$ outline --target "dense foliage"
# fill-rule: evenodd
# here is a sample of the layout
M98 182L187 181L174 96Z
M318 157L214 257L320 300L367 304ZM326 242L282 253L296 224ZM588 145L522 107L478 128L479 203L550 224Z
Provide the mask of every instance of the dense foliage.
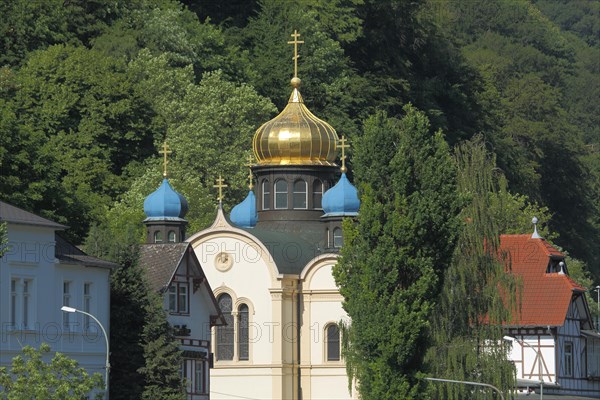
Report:
M87 396L88 398L95 392L95 399L103 398L104 379L100 373L89 375L84 368L80 367L77 362L61 353L55 353L49 363L45 360L52 350L48 344L42 343L39 350L27 345L22 350L23 354L13 358L11 368L0 367L0 398L8 400L35 399L62 400L79 400Z
M544 223L543 235L574 257L570 269L581 283L591 285L589 270L600 280L600 103L600 1L534 0L455 1L357 0L263 0L215 2L184 0L50 0L42 1L16 0L0 2L0 181L0 199L70 226L70 239L92 253L134 266L133 260L120 260L130 249L119 246L143 241L143 199L161 183L159 149L165 139L173 151L169 166L170 183L190 201L189 233L209 225L215 213L214 179L222 173L228 185L224 205L227 210L246 194L244 162L250 153L252 132L282 108L289 95L292 67L289 35L297 28L302 35L299 69L304 100L312 111L358 145L351 160L363 203L359 225L348 230L350 246L362 246L362 240L381 241L381 250L389 248L393 268L402 269L425 257L424 277L409 274L403 283L421 297L414 300L392 297L418 315L413 334L403 338L407 350L424 341L423 333L445 275L460 276L482 264L469 265L454 251L454 237L493 237L498 233L528 232L532 213ZM436 132L441 129L445 136L429 133L432 143L415 142L413 151L431 146L458 148L478 134L496 162L496 187L488 199L487 219L495 224L472 231L444 226L436 244L423 237L427 219L456 212L454 202L430 204L413 193L426 180L409 160L420 163L407 149L404 162L395 152L406 139L397 132ZM131 360L123 360L123 385L139 398L144 384L127 386L127 379L141 379L136 368L144 366L143 329L138 325ZM114 277L116 306L136 297L141 311L151 300L138 300L144 290L133 285L131 293L126 291L138 272L133 268L120 270ZM410 393L422 360L387 349L401 371L396 393ZM400 236L384 225L365 225L380 214L398 215L389 221L416 221ZM408 251L418 243L442 246L434 260ZM116 318L135 323L134 310L114 310ZM408 264L396 263L394 245L405 250ZM453 257L458 271L445 271ZM372 282L389 288L393 279ZM352 310L355 300L347 296L347 307ZM353 234L367 237L353 244ZM126 332L113 332L126 342ZM375 261L365 255L362 264ZM351 330L353 343L361 341Z
M458 147L455 155L458 172L457 187L465 203L459 216L463 223L459 230L458 240L449 268L445 271L444 283L433 321L433 342L426 359L433 376L464 381L485 382L503 390L508 399L514 384L514 365L506 359L506 347L502 346L504 329L500 322L510 320L511 314L518 309L518 283L514 276L505 273L505 261L499 255L499 220L495 213L505 209L501 204L501 195L493 157L489 156L479 136L472 142L468 142ZM432 386L433 398L450 400L486 398L485 394L463 385L437 383ZM502 297L497 292L504 293Z
M419 385L416 374L422 370L422 350L426 346L433 306L439 291L439 277L449 265L457 229L458 199L455 184L455 172L448 145L440 132L432 133L427 117L410 105L404 108L406 114L399 121L380 113L366 121L363 136L356 143L354 162L357 182L362 194L361 212L355 227L348 222L345 227L345 240L341 259L334 269L334 275L344 298L344 307L351 319L347 334L350 343L345 352L350 375L357 378L362 399L405 399L418 398L423 388Z

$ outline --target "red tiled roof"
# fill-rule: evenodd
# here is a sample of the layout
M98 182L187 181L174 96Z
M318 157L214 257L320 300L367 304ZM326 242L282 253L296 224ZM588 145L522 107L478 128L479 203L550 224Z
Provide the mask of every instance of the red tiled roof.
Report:
M565 256L543 239L532 239L530 235L500 235L500 247L502 251L506 252L511 264L512 273L521 278L522 286L520 308L509 325L530 326L562 326L574 291L586 291L565 274L553 273L545 273L551 258L561 258Z

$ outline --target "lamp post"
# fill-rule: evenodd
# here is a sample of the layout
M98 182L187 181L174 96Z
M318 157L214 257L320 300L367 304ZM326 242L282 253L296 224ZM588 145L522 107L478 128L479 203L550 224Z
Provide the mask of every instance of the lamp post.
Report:
M102 331L105 339L106 349L105 374L105 399L109 399L109 372L110 368L109 357L109 344L108 337L105 330L103 326L97 318L91 314L68 306L61 307L61 311L71 313L80 313L90 317L98 324Z
M521 345L521 346L525 345L529 347L537 354L538 360L538 370L540 378L540 400L544 399L543 398L543 389L544 383L543 379L542 358L541 352L537 350L531 345L524 340L520 341L516 338L511 336L505 335L503 339L511 342L515 341ZM523 363L523 369L524 367L524 361Z
M598 309L597 320L597 324L596 329L600 334L600 285L599 285L595 288L591 290L599 292L598 293L598 300L597 305Z
M475 386L484 387L490 388L496 391L502 400L504 400L504 397L502 393L499 389L492 385L483 383L467 381L454 380L438 378L426 377L424 379L429 381L440 382L453 383L467 385Z

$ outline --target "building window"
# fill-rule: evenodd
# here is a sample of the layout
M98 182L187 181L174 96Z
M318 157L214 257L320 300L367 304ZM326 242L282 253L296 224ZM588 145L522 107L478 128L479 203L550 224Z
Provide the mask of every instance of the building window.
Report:
M275 182L275 209L288 209L288 183L284 180L279 180Z
M326 347L327 361L340 361L340 334L338 326L336 324L332 324L326 327Z
M168 242L171 243L175 243L176 241L176 233L173 231L169 231L168 234Z
M163 238L162 233L161 231L155 231L154 234L154 243L161 243L163 242Z
M263 195L262 202L262 210L266 210L270 209L270 190L269 181L265 179L262 183L262 191Z
M569 341L566 341L564 345L564 368L565 376L570 377L574 376L573 375L573 343Z
M307 183L303 180L298 180L294 182L293 189L293 209L307 209Z
M334 248L341 248L343 244L343 239L342 232L341 228L337 227L333 229L333 244Z
M84 299L83 306L83 311L88 312L86 313L91 313L91 304L92 300L91 289L91 283L84 283L83 298ZM84 316L84 331L89 331L91 318L89 316L85 315Z
M27 329L32 327L32 316L34 309L32 308L33 282L31 279L14 278L10 282L10 298L9 307L10 311L9 320L9 324L12 328Z
M63 281L63 306L71 307L71 281ZM69 331L71 328L71 314L73 313L67 312L63 312L63 326L64 330Z
M194 381L193 386L195 394L202 394L206 393L205 377L205 373L204 369L205 363L201 360L195 360L194 365Z
M189 314L188 304L189 284L186 282L173 282L168 289L168 305L170 313L179 314Z
M180 368L181 374L181 378L184 382L186 387L186 392L189 394L197 394L195 395L207 394L207 361L202 359L184 359Z
M17 323L17 280L12 278L11 283L11 293L10 324L12 327L16 327Z
M241 304L238 309L238 356L239 360L249 360L249 307L245 304Z
M233 360L234 346L234 322L232 312L232 299L230 295L226 294L221 294L218 299L218 303L224 317L226 325L216 327L216 360Z
M316 179L313 183L313 208L316 209L322 209L323 184L320 180Z

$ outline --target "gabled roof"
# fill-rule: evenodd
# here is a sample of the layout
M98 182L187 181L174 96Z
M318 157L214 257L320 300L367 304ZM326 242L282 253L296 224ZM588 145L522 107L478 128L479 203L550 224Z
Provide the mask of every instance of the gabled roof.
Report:
M54 228L58 230L62 230L67 228L67 226L57 223L48 219L43 218L32 213L4 202L0 200L0 222L6 222L16 224L39 226Z
M500 235L500 250L506 253L510 262L512 273L520 278L522 283L520 308L509 325L528 326L563 326L569 306L574 294L582 293L586 290L571 279L568 275L559 273L546 273L549 262L553 259L561 259L565 256L543 239L532 239L530 235Z
M78 248L63 238L59 235L55 234L55 256L59 261L60 263L80 265L91 267L108 268L110 269L119 267L120 265L88 255Z
M189 257L188 260L197 271L198 277L202 279L201 283L204 287L209 298L212 303L215 313L211 315L211 325L222 325L226 324L225 320L211 288L202 269L202 267L190 243L185 242L181 243L147 244L140 246L139 261L140 265L146 272L147 279L151 289L160 292L164 291L171 283L175 274L185 257Z
M160 291L166 288L171 282L172 278L181 262L189 245L188 243L170 243L166 244L148 244L140 246L140 250L139 261L146 272L146 275L151 288L156 291Z

